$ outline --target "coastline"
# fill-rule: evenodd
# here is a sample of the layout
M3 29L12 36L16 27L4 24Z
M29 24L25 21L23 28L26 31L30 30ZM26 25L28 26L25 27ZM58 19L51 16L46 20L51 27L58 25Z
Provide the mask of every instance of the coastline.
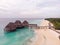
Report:
M35 37L32 37L35 39L31 40L31 39L33 38L31 38L27 41L32 40L30 44L28 45L60 45L60 40L58 38L59 34L52 30L53 29L46 28L42 28L44 29L38 29L34 30L35 34ZM49 23L48 25L49 21L45 20L44 19L41 23L41 26L49 26ZM51 25L53 25L52 22Z
M54 27L56 30L60 30L60 18L48 18L44 19L47 20L51 22L54 26Z
M16 32L12 32L12 33L6 33L4 32L4 28L7 25L7 23L9 23L11 21L12 22L12 21L15 22L15 20L17 20L17 19L12 19L10 20L10 19L3 20L0 22L0 45L8 45L9 44L9 45L14 45L15 44L15 45L23 45L24 42L25 42L25 40L27 40L28 39L29 40L29 38L31 38L32 37L32 35L34 36L34 34L33 34L33 29L30 30L29 29L26 29L24 28L24 29L17 29L17 31ZM36 24L40 24L40 21L42 21L40 19L39 20L37 19L35 20L35 19L29 20L28 18L27 20L30 23L34 24L35 22ZM23 23L24 19L23 20L21 20ZM14 38L14 40L12 40ZM33 39L34 40L34 38ZM32 30L32 31L31 31ZM7 37L7 38L6 38ZM32 40L32 39L31 40Z

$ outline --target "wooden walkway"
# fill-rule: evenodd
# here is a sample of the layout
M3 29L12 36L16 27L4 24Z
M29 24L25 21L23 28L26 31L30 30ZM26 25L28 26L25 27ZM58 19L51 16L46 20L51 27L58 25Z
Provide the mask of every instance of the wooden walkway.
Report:
M29 28L34 29L53 29L54 31L54 27L53 24L46 20L45 20L41 22L40 26L36 24L29 24Z
M31 24L30 23L29 28L34 29L54 29L54 27L52 26L39 26L36 24Z

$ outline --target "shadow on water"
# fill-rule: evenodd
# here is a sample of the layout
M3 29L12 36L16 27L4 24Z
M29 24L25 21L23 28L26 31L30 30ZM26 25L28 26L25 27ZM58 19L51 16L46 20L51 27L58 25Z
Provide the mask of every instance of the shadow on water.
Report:
M20 31L20 32L25 29L30 29L27 27L23 27L25 28L17 28L15 31L7 32L5 30L4 34L14 33Z
M26 28L16 29L16 31L10 32L4 32L4 35L7 37L14 36L18 33L23 33L24 29L26 31L27 28L28 30L28 27L24 27Z
M4 45L2 44L7 45L22 45L25 41L26 43L26 39L27 40L31 37L33 36L33 30L31 28L29 31L29 28L25 28L21 29L16 29L16 31L12 32L4 32L4 35L2 39L0 39L5 41L1 44Z

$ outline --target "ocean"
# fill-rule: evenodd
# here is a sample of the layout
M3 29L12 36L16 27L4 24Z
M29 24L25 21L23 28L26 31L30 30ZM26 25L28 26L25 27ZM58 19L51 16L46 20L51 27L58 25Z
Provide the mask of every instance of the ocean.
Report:
M40 24L43 19L29 19L25 18L27 19L22 18L24 19L20 18L0 18L0 45L27 45L25 44L24 44L27 40L31 38L35 35L34 30L34 29L25 28L21 29L16 29L17 31L9 33L5 33L4 31L4 27L10 22L15 22L16 20L20 20L22 23L25 19L26 20L31 24L36 24L40 25Z

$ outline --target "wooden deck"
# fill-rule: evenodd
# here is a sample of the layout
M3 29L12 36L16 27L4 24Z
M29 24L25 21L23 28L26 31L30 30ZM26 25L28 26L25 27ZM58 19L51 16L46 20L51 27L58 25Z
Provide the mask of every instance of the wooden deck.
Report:
M33 29L38 27L37 24L29 24L29 28Z
M29 28L34 29L54 29L54 27L52 26L39 26L36 24L29 24Z

